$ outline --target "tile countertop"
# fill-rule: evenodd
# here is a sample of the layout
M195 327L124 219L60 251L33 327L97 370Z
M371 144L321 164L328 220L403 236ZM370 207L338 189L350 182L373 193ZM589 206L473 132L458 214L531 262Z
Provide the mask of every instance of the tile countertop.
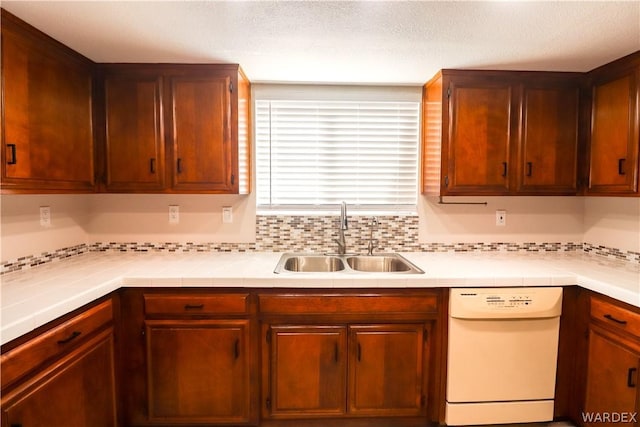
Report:
M402 253L405 257L423 270L426 274L410 275L395 273L272 273L282 253L258 252L242 253L114 253L93 252L27 270L1 275L0 339L3 344L121 287L213 287L294 288L366 288L453 287L557 286L579 285L640 308L640 265L581 253L515 253L493 252L465 253Z

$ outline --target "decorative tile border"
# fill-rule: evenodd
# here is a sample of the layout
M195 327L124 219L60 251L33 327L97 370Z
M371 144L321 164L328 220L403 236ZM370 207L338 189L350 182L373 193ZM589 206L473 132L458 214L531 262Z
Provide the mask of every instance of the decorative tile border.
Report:
M270 251L291 251L337 252L338 225L339 221L338 215L328 216L303 216L261 215L256 218L256 244L259 250ZM418 239L419 224L417 215L396 216L377 216L378 225L371 225L373 216L366 216L350 215L345 237L348 245L347 252L366 253L370 232L377 245L375 251L382 252L406 252L419 250Z
M0 274L27 269L51 262L57 261L85 253L90 251L89 247L85 244L81 244L72 247L64 248L51 252L44 252L39 255L31 255L8 261L3 261L0 265Z
M582 249L585 253L589 253L609 258L632 262L633 263L640 263L640 252L627 251L625 252L618 250L620 249L606 247L601 245L596 246L588 243L584 243Z
M84 244L2 262L0 266L0 275L30 268L89 252L240 252L263 251L286 252L336 252L337 246L334 240L338 237L338 216L301 216L261 215L256 217L256 243L182 243L172 242L158 243L116 242ZM371 216L349 215L349 229L345 231L349 252L366 253L369 235L372 230L376 245L375 252L573 252L582 251L604 257L640 264L640 253L584 243L562 243L558 242L544 243L531 242L527 243L434 243L418 244L419 223L417 215L395 216L377 216L378 224L371 229Z
M147 242L143 243L129 242L111 242L109 243L95 243L89 246L89 251L94 252L189 252L245 252L256 251L256 245L252 243L190 243L192 242L184 243L171 242L161 243L153 243Z

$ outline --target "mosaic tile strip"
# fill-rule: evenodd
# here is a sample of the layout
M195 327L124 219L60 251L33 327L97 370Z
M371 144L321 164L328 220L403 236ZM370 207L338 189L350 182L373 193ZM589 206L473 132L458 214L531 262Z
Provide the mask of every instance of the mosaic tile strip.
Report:
M583 251L586 253L590 253L609 258L632 262L633 263L640 263L640 252L628 251L624 252L620 250L615 248L611 248L600 245L596 246L588 243L583 243Z
M338 237L339 216L335 215L331 216L289 216L261 215L256 218L256 244L259 250L297 252L302 251L325 252L336 252L338 247L335 241ZM348 252L365 253L371 235L376 245L376 252L406 252L419 250L418 239L419 217L414 215L400 216L377 216L377 225L372 224L373 216L364 216L350 215L345 237Z
M0 262L0 274L32 268L40 265L61 260L85 253L90 251L86 244L76 245L76 246L59 249L52 252L44 252L39 255L31 255L7 261Z
M129 242L112 242L108 243L96 243L89 246L90 252L186 252L243 252L256 251L256 245L253 243L194 243L189 242L185 243L170 242L160 243L153 243L147 242L143 243Z
M26 269L89 252L240 252L263 251L286 252L336 252L338 247L334 240L338 238L338 216L301 216L261 215L256 217L256 243L189 243L167 242L162 243L142 242L104 242L88 245L84 244L2 262L0 266L0 275ZM395 216L377 216L378 224L372 227L372 216L349 215L349 229L345 231L349 252L366 253L369 236L372 231L376 247L375 252L531 252L569 252L580 251L605 257L640 264L640 253L584 243L537 242L509 243L418 243L419 220L417 215Z

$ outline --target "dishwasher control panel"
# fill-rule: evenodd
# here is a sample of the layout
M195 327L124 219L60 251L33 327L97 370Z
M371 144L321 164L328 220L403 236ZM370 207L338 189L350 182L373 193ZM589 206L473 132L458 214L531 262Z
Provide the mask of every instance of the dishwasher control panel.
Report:
M532 297L525 295L513 295L509 296L505 295L487 295L485 298L485 302L488 307L513 308L516 308L528 305L532 303Z
M543 318L559 316L561 312L562 294L562 288L557 287L526 288L452 288L450 296L450 317L477 319L488 318Z

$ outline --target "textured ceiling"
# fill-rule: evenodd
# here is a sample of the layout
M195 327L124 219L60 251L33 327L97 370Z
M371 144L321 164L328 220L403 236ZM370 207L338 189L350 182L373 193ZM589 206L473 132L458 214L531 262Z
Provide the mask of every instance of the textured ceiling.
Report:
M566 1L523 2L517 1L412 1L139 1L2 1L2 7L96 62L227 62L240 63L252 82L308 82L422 84L441 68L454 68L586 71L640 49L640 1L604 1L600 2Z

